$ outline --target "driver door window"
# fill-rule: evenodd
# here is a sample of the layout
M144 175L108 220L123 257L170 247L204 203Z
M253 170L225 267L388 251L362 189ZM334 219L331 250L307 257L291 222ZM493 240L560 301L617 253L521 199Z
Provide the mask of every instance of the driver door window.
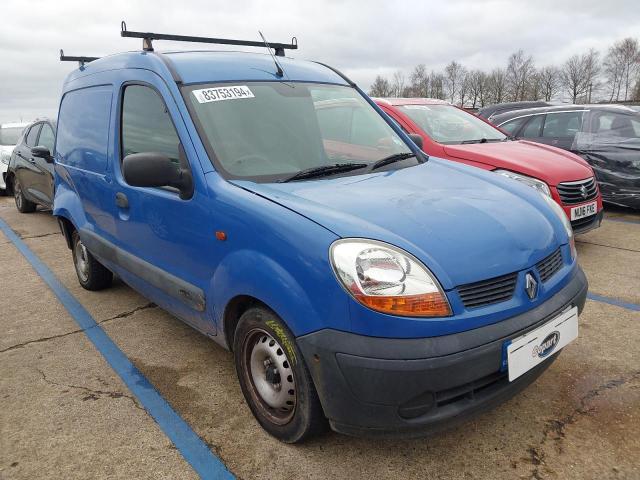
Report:
M122 114L121 146L122 158L130 154L146 152L155 152L165 154L173 163L180 164L180 141L175 129L168 111L162 99L152 88L141 85L130 85L125 88L123 99Z

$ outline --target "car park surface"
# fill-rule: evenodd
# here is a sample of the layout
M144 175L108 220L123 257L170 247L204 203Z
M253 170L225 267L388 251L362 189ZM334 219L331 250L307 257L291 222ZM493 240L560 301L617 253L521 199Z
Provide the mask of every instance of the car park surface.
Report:
M532 386L495 410L452 430L428 438L409 440L358 439L330 433L301 446L284 446L262 431L250 414L238 386L231 355L118 281L112 290L88 293L78 285L65 242L49 212L20 215L9 197L0 199L0 216L85 307L151 383L238 478L425 478L638 478L640 471L636 459L640 454L640 355L638 351L640 311L588 299L580 321L580 336ZM118 476L141 478L196 478L194 472L87 340L35 272L4 234L0 234L0 271L13 279L3 287L5 330L0 350L3 408L0 414L0 475L9 479L46 478L103 478ZM608 213L602 227L577 239L578 257L589 279L591 293L631 305L640 305L640 217L623 210Z

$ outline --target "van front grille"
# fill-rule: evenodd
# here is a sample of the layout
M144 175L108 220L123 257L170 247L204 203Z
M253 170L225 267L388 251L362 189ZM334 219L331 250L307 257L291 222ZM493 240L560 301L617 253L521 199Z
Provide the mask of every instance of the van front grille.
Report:
M518 274L517 272L486 280L464 285L458 287L458 292L466 308L474 308L488 305L508 300L512 297L515 289Z
M536 267L540 276L541 282L546 282L550 278L562 267L563 262L562 253L559 247L558 249L548 256L536 264Z

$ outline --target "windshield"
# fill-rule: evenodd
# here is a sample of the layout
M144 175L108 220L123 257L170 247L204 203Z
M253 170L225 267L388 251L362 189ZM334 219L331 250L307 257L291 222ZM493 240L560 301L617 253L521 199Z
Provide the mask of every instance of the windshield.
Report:
M0 145L9 146L16 145L18 142L21 134L25 127L0 127Z
M201 85L185 87L185 94L203 139L208 143L209 153L218 170L227 177L262 182L284 181L297 173L319 167L352 164L348 174L337 168L335 174L355 175L367 172L377 161L398 154L411 153L410 149L376 111L354 88L336 85L274 82L248 82L244 84ZM417 159L411 158L393 164L390 168L417 164Z
M503 133L475 116L469 113L450 105L405 105L397 107L412 120L434 141L444 144L450 144L471 143L489 141L501 141L507 138Z

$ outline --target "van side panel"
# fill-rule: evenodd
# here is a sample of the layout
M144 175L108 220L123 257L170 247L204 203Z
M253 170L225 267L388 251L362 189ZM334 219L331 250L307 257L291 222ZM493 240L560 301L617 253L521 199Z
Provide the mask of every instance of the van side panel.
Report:
M104 208L113 202L108 174L109 156L109 137L113 90L112 85L100 85L66 92L61 101L56 142L55 156L56 182L54 206L54 215L67 217L78 230L87 229L111 238L115 232L113 217Z

